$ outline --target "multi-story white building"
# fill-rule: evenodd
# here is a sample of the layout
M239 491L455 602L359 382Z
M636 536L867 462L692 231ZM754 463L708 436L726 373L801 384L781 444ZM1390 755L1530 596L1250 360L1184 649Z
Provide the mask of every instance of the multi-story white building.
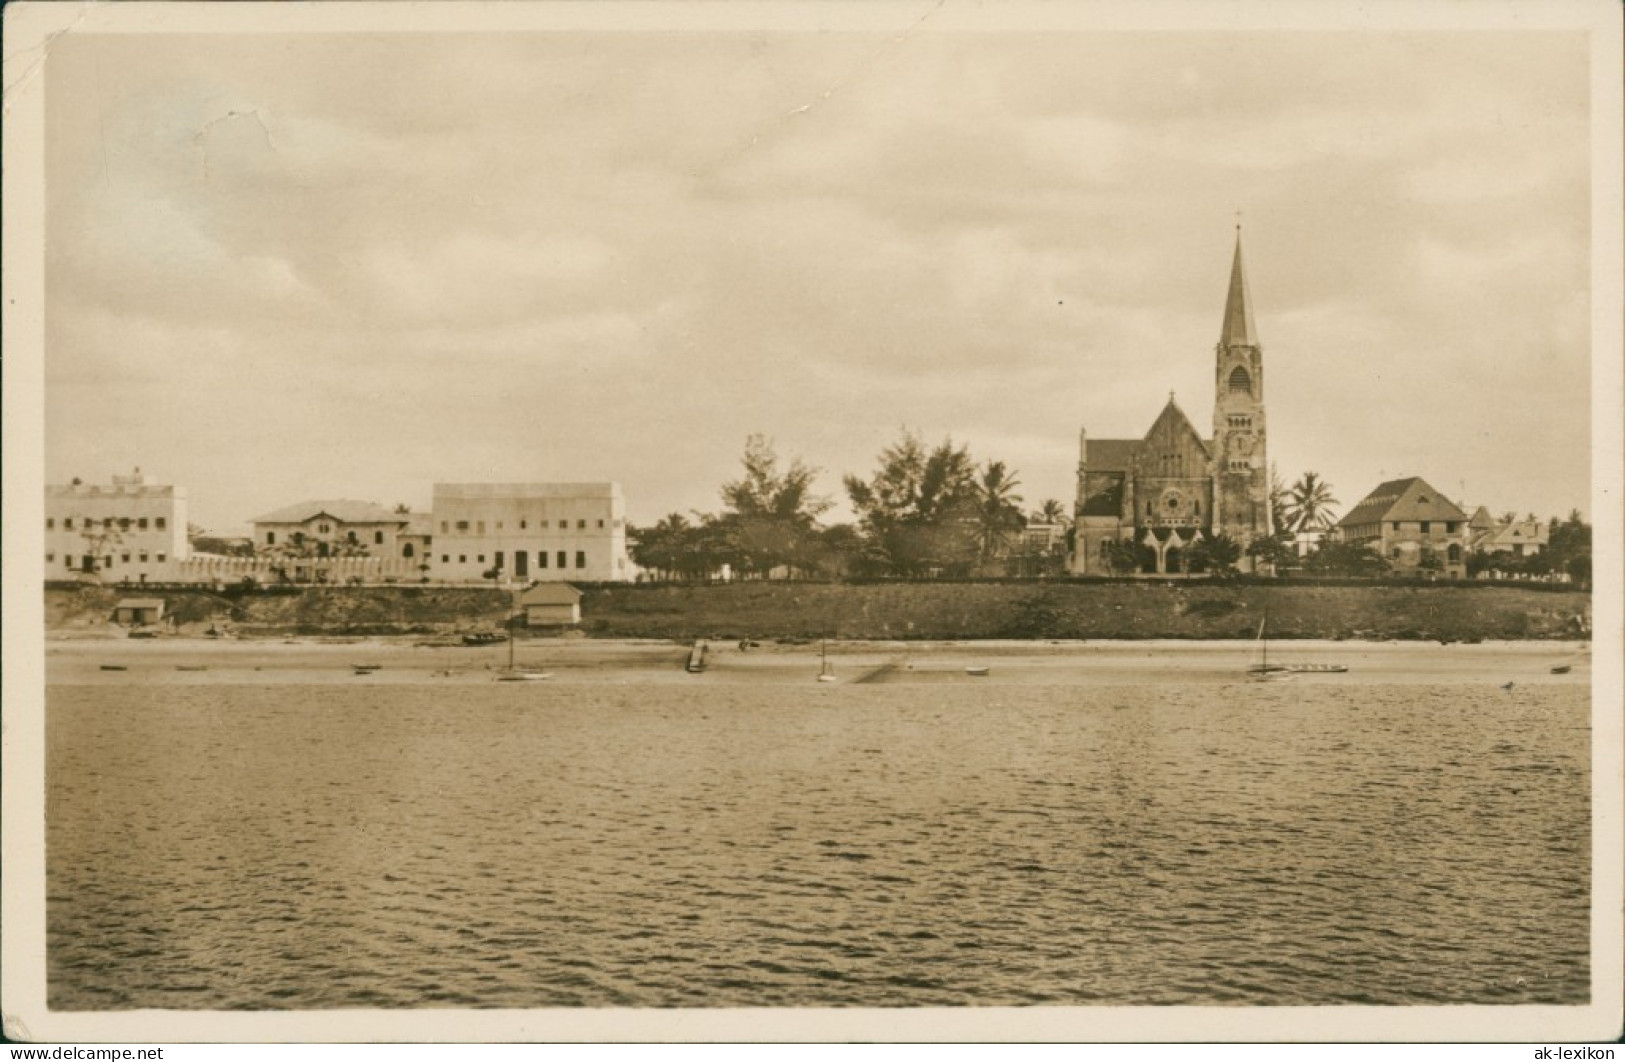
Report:
M317 557L360 556L395 558L401 551L400 538L410 521L409 514L396 513L370 502L341 499L306 501L255 517L252 521L255 549L262 553L278 551Z
M620 581L632 578L632 567L627 555L624 501L618 483L603 482L535 484L435 484L432 514L432 578L438 581L480 581L500 571L500 578L532 580Z
M166 578L172 564L188 558L186 491L178 486L157 484L138 468L130 475L114 475L110 485L85 484L77 478L67 485L46 485L46 578L94 575L105 581L160 581Z

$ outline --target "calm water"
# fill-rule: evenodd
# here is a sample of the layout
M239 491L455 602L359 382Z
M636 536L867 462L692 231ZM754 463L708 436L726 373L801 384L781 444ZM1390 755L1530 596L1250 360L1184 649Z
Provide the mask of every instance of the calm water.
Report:
M1056 1004L1574 1003L1588 1000L1588 690L1583 686L1284 685L695 687L494 684L453 688L409 686L54 686L48 693L49 1002L53 1009Z

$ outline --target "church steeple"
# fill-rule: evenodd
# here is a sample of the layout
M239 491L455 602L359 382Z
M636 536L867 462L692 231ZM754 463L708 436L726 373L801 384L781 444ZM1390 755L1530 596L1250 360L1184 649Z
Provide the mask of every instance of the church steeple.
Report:
M1243 543L1272 533L1267 459L1263 353L1255 325L1243 262L1239 223L1221 337L1215 351L1215 394L1212 453L1215 494L1212 510L1212 528Z
M1236 241L1228 294L1220 343L1220 347L1245 346L1259 346L1257 332L1253 320L1251 302L1244 270L1239 223L1236 228Z

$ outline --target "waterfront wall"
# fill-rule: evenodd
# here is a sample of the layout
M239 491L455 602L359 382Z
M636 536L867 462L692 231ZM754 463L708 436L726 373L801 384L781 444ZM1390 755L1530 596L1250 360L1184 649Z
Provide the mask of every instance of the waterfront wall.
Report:
M1510 585L1325 586L1116 583L904 583L865 585L751 582L712 586L583 584L581 631L593 637L812 640L823 638L882 640L977 639L1228 639L1253 637L1267 609L1271 639L1297 638L1455 641L1586 638L1590 627L1590 595ZM503 590L475 587L401 586L304 588L250 593L179 589L142 590L144 596L163 596L182 630L197 631L223 622L246 634L432 634L502 623L512 597ZM106 633L113 606L127 592L114 587L48 587L47 628L55 632Z

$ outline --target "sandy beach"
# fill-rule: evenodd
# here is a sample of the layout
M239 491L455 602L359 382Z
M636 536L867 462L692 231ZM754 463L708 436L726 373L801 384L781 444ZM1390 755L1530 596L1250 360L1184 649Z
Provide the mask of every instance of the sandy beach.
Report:
M222 640L167 638L148 640L66 640L46 643L46 675L48 684L112 683L241 684L488 682L509 663L507 644L481 647L430 645L408 639L344 639ZM830 642L824 650L838 684L909 683L1052 684L1056 685L1232 683L1246 681L1245 669L1258 658L1258 646L1244 641L852 642ZM1585 642L1488 642L1472 645L1401 642L1292 641L1270 645L1272 663L1345 666L1346 672L1297 674L1296 682L1432 684L1589 683L1591 647ZM736 643L709 643L704 673L685 670L691 646L658 640L521 640L514 653L518 667L543 670L559 683L812 683L820 668L820 645L763 642L742 650ZM1569 665L1567 674L1552 674L1552 667Z

